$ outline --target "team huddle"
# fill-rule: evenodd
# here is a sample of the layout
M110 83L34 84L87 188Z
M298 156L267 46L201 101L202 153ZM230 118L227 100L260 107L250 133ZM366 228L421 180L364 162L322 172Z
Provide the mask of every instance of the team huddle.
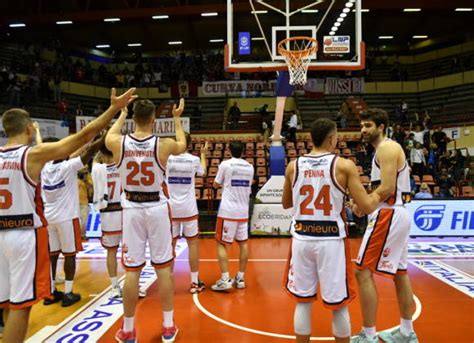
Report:
M1 117L9 141L0 150L0 308L4 308L5 323L4 342L22 342L26 335L31 307L42 299L47 306L60 302L64 308L81 300L80 294L73 292L77 253L82 250L77 172L92 162L92 176L94 188L94 205L101 215L102 229L101 243L107 251L107 270L112 284L111 297L123 298L123 323L115 337L120 342L136 342L135 315L138 298L145 295L139 287L140 271L146 264L145 250L148 244L151 263L156 270L159 295L163 311L162 342L174 342L179 331L174 319L174 292L173 269L176 241L183 236L188 243L192 294L202 292L206 287L199 277L198 212L194 189L196 176L206 176L208 143L201 148L201 157L187 153L191 137L183 131L180 118L184 110L184 99L172 110L176 131L176 140L156 137L153 133L156 108L150 100L137 99L134 87L118 97L112 88L110 108L77 133L60 140L49 138L42 141L39 128L23 109L9 109ZM388 342L418 342L412 323L413 296L407 273L408 214L403 206L404 193L409 193L409 172L402 147L383 136L389 122L383 110L370 110L361 116L362 137L377 149L372 164L372 185L377 187L371 194L367 194L354 163L334 154L337 142L336 123L326 119L316 120L310 129L314 148L310 153L288 163L283 193L283 208L293 208L291 255L285 282L286 291L297 301L294 317L294 328L298 342L309 342L311 331L311 304L316 299L318 282L324 305L333 311L333 334L337 342L378 342L379 337ZM232 158L220 163L213 187L223 189L216 224L217 253L222 276L210 287L214 291L245 288L245 272L248 259L248 219L249 199L254 178L254 167L242 158L244 144L235 140L228 145ZM348 304L355 299L355 280L346 233L344 210L349 194L355 215L369 214L369 222L356 262L363 321L363 330L352 338ZM374 273L393 278L396 286L401 318L400 329L376 334L377 294L373 277ZM240 245L239 270L235 277L229 276L227 246L235 241ZM64 256L64 292L57 290L55 282L59 254ZM135 131L124 136L122 130L132 102ZM126 272L122 290L117 275L117 250L122 245L122 265ZM120 115L104 135L93 141L108 125L119 111ZM32 146L34 136L37 144Z

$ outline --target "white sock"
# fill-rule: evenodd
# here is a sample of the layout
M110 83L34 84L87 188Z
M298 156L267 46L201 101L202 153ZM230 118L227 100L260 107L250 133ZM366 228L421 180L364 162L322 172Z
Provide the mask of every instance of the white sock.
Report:
M409 320L401 318L400 330L403 335L408 336L409 336L412 331L413 333L413 324L412 320Z
M237 274L236 278L240 280L244 280L244 274L246 273L242 272L239 271Z
M363 331L369 339L374 339L376 336L376 327L374 326L372 327L363 327Z
M118 286L118 277L112 277L110 278L111 282L113 288L114 286L114 288Z
M123 331L128 332L132 332L134 328L134 316L132 317L125 317L124 315L123 330Z
M54 291L55 288L55 280L52 280L52 285Z
M294 330L297 335L311 335L311 321L312 303L310 302L308 303L298 302L295 309L294 316Z
M163 325L166 327L171 327L174 325L173 320L173 316L174 312L173 310L171 311L163 311Z
M73 292L72 291L73 285L73 281L66 280L65 283L65 294Z
M197 284L198 284L199 280L198 276L199 272L191 272L191 282Z
M229 280L230 278L230 277L228 272L223 273L221 275L221 279L225 281Z

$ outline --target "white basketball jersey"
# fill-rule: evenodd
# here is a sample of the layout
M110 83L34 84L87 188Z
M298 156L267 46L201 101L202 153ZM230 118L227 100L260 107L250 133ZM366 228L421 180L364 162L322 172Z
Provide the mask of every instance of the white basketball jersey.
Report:
M244 219L248 219L249 207L249 200L254 174L254 169L252 165L243 159L232 158L222 162L219 166L215 181L223 186L222 198L218 212L218 216L222 218L238 220Z
M84 167L80 157L76 157L69 160L65 160L60 162L49 162L45 164L41 173L42 193L43 200L45 204L45 214L46 218L50 224L62 222L74 219L80 217L80 210L78 186L77 172Z
M106 165L107 177L107 207L101 210L101 212L116 212L122 210L121 201L121 196L122 190L120 174L116 164Z
M28 153L30 148L24 145L6 148L0 148L0 230L9 229L32 229L47 226L47 223L43 215L43 205L40 194L40 186L33 181L28 175L27 170L27 161Z
M381 203L378 208L381 208L393 206L402 206L405 202L409 200L411 196L410 193L411 191L409 170L407 162L405 160L404 166L398 170L397 174L396 187L395 194L389 197L386 201ZM371 178L371 184L373 191L381 182L381 177L380 166L377 160L376 153L375 153L372 161Z
M337 239L346 237L346 229L344 207L345 191L337 182L335 175L336 162L338 157L330 153L319 155L308 155L301 157L296 160L292 194L293 198L293 218L291 226L291 231L293 238L301 240L314 240Z
M199 157L186 153L178 155L170 155L167 162L166 170L167 184L170 196L170 203L174 220L175 219L181 219L196 216L198 212L197 204L195 194L195 174L202 176L204 172L201 165Z
M165 170L161 165L158 158L159 154L159 138L153 135L143 139L136 138L131 135L127 135L123 137L122 144L121 160L117 167L119 171L123 190L121 199L122 207L127 208L156 206L161 201L167 201L163 191L163 183L165 180Z

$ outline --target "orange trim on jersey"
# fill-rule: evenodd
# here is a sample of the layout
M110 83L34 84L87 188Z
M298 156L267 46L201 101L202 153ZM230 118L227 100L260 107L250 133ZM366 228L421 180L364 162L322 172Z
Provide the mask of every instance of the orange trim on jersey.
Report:
M35 274L33 288L33 298L27 301L20 303L15 303L9 302L8 308L13 309L22 309L30 307L42 300L46 298L50 298L52 296L51 271L50 263L49 244L47 228L46 227L42 227L35 230L36 240L36 247Z
M302 302L306 303L313 302L318 299L317 298L317 292L315 295L307 297L302 297L295 294L290 291L288 287L289 279L289 275L292 257L292 243L291 243L290 244L287 262L285 268L285 272L283 280L283 286L287 294L293 299L298 302ZM292 238L291 242L293 241L293 239Z
M337 310L349 304L356 299L356 282L354 272L352 266L351 256L350 245L348 238L344 238L345 257L346 271L346 281L345 279L346 287L346 292L347 296L341 302L337 303L330 303L323 301L323 306L332 310Z
M295 160L295 167L292 183L292 187L293 189L296 183L298 178L299 171L298 167L299 157Z
M121 230L117 231L102 231L102 236L118 235L121 235L123 231Z
M121 165L123 161L124 157L125 146L125 142L126 136L122 136L121 149L120 156L117 164L117 168L119 168Z
M163 181L161 186L164 194L166 198L170 199L168 198L170 198L168 187L166 183L166 182Z
M156 137L155 144L155 149L154 147L155 154L154 152L156 163L157 161L158 165L163 172L165 174L166 174L166 170L165 166L163 166L160 160L159 155L160 151L159 146L160 141L159 137ZM167 196L168 198L170 197L168 196Z
M405 269L398 269L396 273L398 275L407 275L408 273L409 272Z
M188 237L186 236L184 236L186 240L195 240L199 238L199 227L198 229L198 233L196 235Z
M28 147L23 153L23 154L21 158L21 167L24 179L32 186L36 188L38 184L30 177L27 171L27 156L29 152L30 148Z
M356 268L360 270L364 269L368 269L375 273L385 277L394 278L394 275L386 272L377 270L377 266L381 256L389 233L392 220L394 213L394 209L390 208L384 208L380 209L373 229L367 243L360 263L356 263Z
M75 218L72 220L73 224L74 233L75 247L76 251L73 253L75 254L79 252L79 251L83 251L82 243L81 228L80 222L79 218ZM68 256L68 253L63 253L64 256Z
M188 222L200 219L198 214L190 217L178 218L174 218L173 216L172 221L175 222Z
M41 186L39 182L35 190L35 198L36 212L39 217L40 217L42 224L43 227L47 227L48 223L45 217L44 212L44 204L41 195Z
M216 232L215 237L217 241L223 244L232 244L229 242L223 241L223 230L224 218L218 217L217 216L216 225Z
M234 219L223 217L219 217L219 216L216 218L220 218L227 221L238 222L247 222L248 220L248 218L242 219Z

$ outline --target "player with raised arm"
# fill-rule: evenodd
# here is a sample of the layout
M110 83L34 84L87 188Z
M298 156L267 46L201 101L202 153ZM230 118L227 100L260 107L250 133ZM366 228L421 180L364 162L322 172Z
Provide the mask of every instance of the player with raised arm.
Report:
M344 204L347 189L357 204L367 212L375 209L380 200L376 194L369 196L360 182L358 170L353 162L337 156L333 153L338 142L336 124L328 119L318 119L311 125L311 135L314 146L310 153L290 162L286 171L282 202L285 209L293 207L291 230L292 237L291 256L288 262L287 278L285 284L286 290L297 302L294 315L294 328L298 342L309 342L311 333L312 302L316 299L319 282L323 305L333 311L332 331L337 342L349 342L351 330L349 314L347 306L355 297L355 285L345 221Z
M410 182L409 169L403 149L398 143L385 137L385 132L388 126L388 115L383 109L368 109L366 113L360 114L362 139L372 145L376 150L372 161L371 178L371 186L380 197L382 202L374 212L365 210L354 206L354 213L364 212L369 214L368 223L356 261L356 276L360 291L360 300L363 318L363 327L361 332L352 338L352 342L360 343L371 342L378 342L376 330L376 318L378 299L373 274L377 274L394 280L396 288L401 320L400 327L390 332L382 332L379 337L386 342L407 342L412 343L419 342L413 328L412 318L413 310L413 293L407 272L408 242L410 227L409 211L403 206L405 198L410 196Z
M163 311L163 323L162 342L173 342L179 332L173 317L174 287L171 268L174 258L171 229L171 215L164 186L166 165L170 155L178 155L186 150L186 140L180 117L184 110L184 99L180 100L179 107L174 106L172 110L176 132L176 142L172 139L161 139L153 135L156 112L155 105L149 100L144 99L135 102L133 109L133 120L135 124L135 130L132 134L122 135L121 130L125 122L127 111L122 111L121 115L108 132L106 139L106 146L113 154L114 161L120 174L123 189L121 203L123 210L123 247L122 264L126 271L126 276L123 292L124 316L123 327L116 333L116 340L123 342L136 342L136 331L134 325L135 312L139 291L139 278L141 270L146 265L145 252L147 241L150 247L151 263L157 272L160 298Z
M199 230L198 223L199 217L197 203L195 193L195 175L204 176L207 171L207 163L206 154L208 147L207 142L201 149L200 158L190 154L186 151L178 156L170 155L166 168L167 184L170 197L170 203L172 215L173 245L175 248L177 240L181 235L186 238L189 249L189 261L191 276L191 282L190 293L192 294L201 292L205 287L204 283L199 279L198 266L199 268ZM188 133L186 136L186 144L188 148L191 141L191 137Z
M0 306L6 310L6 324L3 335L3 341L7 343L23 342L26 334L31 307L41 300L52 296L51 274L48 241L47 223L43 214L43 206L40 195L40 178L41 170L48 161L63 159L93 139L99 132L105 128L118 111L136 98L133 87L118 98L114 88L111 94L111 105L104 113L77 133L69 136L57 142L39 144L33 147L29 147L35 135L35 129L28 112L22 109L14 108L5 111L2 117L3 125L8 137L7 144L0 149L0 295Z

